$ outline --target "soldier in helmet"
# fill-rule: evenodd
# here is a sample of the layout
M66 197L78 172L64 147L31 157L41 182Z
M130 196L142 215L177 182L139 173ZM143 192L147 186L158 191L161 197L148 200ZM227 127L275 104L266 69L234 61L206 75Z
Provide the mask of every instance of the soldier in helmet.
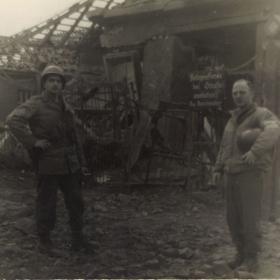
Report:
M241 266L249 272L256 272L258 265L258 254L260 250L260 239L261 235L259 226L261 210L261 201L263 182L263 174L271 165L273 148L279 138L280 132L280 126L278 118L270 111L266 108L257 106L254 102L254 91L252 82L244 79L240 79L233 84L232 93L233 100L237 108L231 112L231 116L225 128L214 171L214 182L218 182L222 174L225 174L227 209L227 220L232 239L237 251L236 257L228 264L233 270Z
M7 124L10 130L16 137L28 150L34 163L37 177L36 223L39 240L39 249L43 252L51 254L55 252L51 238L51 232L54 228L56 216L56 201L58 188L62 191L69 216L69 221L72 233L72 241L71 248L74 250L82 250L87 249L91 246L85 239L82 231L83 227L83 217L84 205L81 191L80 178L81 171L85 170L85 161L79 139L77 135L72 112L65 103L62 94L65 84L65 76L61 68L55 65L51 65L46 67L42 73L41 78L42 94L34 96L24 103L18 106L7 118Z

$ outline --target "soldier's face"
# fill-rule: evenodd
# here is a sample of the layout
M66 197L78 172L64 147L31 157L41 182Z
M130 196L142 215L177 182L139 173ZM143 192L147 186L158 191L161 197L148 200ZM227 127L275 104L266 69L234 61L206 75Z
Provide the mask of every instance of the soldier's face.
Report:
M232 95L233 99L234 102L237 107L242 108L247 106L253 103L253 97L254 97L253 93L249 87L246 81L241 80L234 83L232 91Z
M60 77L56 75L50 75L46 78L44 86L45 90L49 93L56 94L60 94L62 91L63 87L63 83L61 77Z

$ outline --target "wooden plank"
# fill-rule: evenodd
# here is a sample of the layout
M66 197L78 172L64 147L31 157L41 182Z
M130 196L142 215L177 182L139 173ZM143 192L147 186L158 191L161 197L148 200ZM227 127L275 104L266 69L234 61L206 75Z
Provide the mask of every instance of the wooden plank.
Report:
M249 15L257 13L258 14L264 13L266 11L271 11L275 6L275 0L246 0L208 1L196 0L196 4L190 5L186 5L181 3L177 8L167 9L168 5L167 5L165 10L151 15L141 15L141 8L136 9L140 11L132 17L123 17L116 19L105 15L104 18L106 24L110 24L110 22L114 24L120 23L124 23L128 22L133 23L137 17L141 22L144 19L149 21L149 19L159 20L163 23L170 20L176 23L183 21L183 23L190 22L197 22L203 20L228 17ZM171 3L176 3L176 1L168 1Z
M171 2L168 0L162 0L160 1L151 1L148 3L136 3L122 7L117 8L106 11L104 15L105 18L112 18L129 16L133 16L141 14L152 13L160 11L164 7L165 3Z
M220 3L224 2L224 0L183 0L185 1L175 0L172 1L168 0L159 0L155 1L147 2L137 4L137 3L129 5L123 7L121 6L111 10L107 10L104 15L105 19L121 17L131 17L131 16L147 14L164 11L171 11L184 9L196 7L206 5ZM228 2L233 0L227 0Z
M83 10L80 14L78 18L77 18L75 23L71 26L70 30L65 33L65 34L61 39L58 45L58 47L60 47L64 46L67 41L70 37L71 35L78 25L80 21L88 11L90 7L92 4L92 2L88 2L83 8Z
M200 8L203 6L207 5L211 5L225 2L224 0L202 0L196 1L198 0L180 1L176 1L176 0L174 1L169 1L169 4L164 6L164 10L166 11L179 10L183 9L187 9L198 6ZM229 0L226 1L229 2Z

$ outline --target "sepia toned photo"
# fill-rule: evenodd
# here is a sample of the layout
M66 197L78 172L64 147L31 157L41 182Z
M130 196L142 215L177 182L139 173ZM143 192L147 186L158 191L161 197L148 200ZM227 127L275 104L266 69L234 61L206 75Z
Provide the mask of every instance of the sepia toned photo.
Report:
M0 278L7 279L280 279L280 195L279 191L280 145L280 0L5 0L1 0L0 27L0 214Z

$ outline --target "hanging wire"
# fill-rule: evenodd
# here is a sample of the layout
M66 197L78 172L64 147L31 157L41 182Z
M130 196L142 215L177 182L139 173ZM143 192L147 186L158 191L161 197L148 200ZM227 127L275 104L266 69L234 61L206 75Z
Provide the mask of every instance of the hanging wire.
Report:
M249 60L244 63L233 68L226 68L226 71L230 73L233 73L245 68L255 61L256 57L257 56L253 56L253 57L249 59Z

